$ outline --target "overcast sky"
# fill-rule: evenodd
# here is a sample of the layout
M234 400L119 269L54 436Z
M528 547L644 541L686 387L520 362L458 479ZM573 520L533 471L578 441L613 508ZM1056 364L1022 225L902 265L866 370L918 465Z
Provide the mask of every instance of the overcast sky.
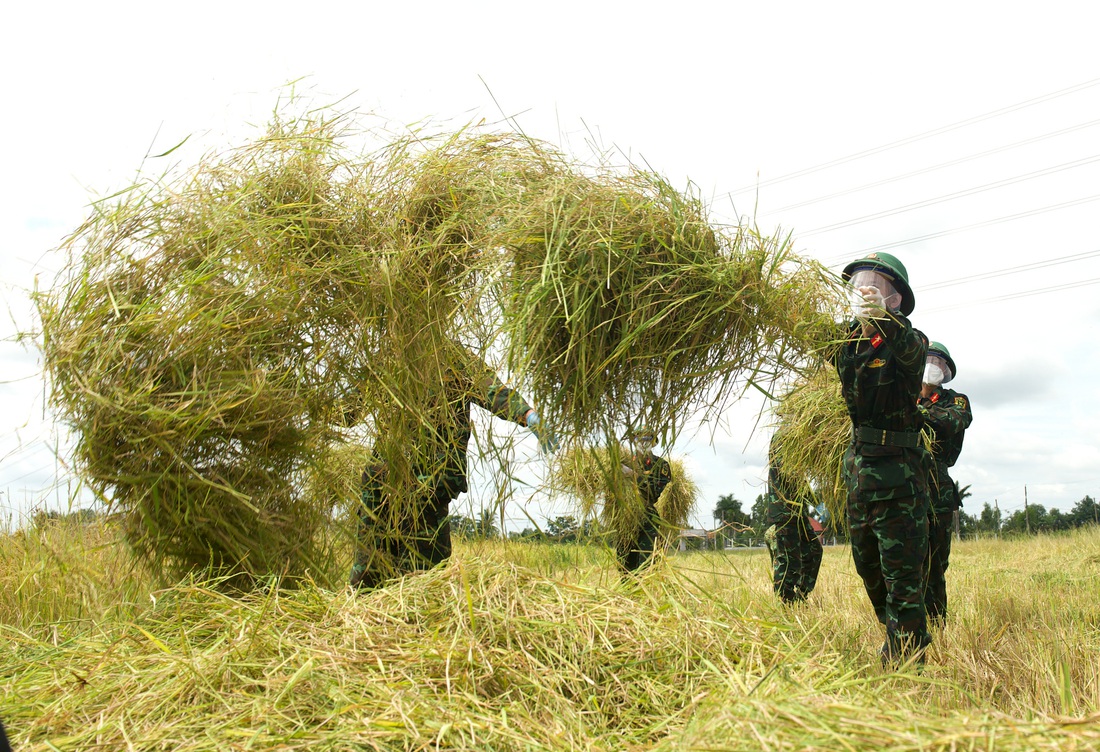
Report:
M397 124L429 120L457 125L509 115L525 132L579 154L590 137L664 174L676 185L695 184L711 201L717 222L755 214L762 229L790 229L800 252L837 267L876 248L890 251L906 264L916 296L913 324L949 347L960 372L950 386L970 396L975 416L954 476L971 487L970 513L995 500L1008 513L1029 501L1067 510L1084 495L1100 496L1100 107L1100 56L1095 43L1100 11L1078 1L1021 7L1003 3L600 3L330 3L243 2L22 4L6 11L0 60L6 73L2 137L6 151L0 194L0 258L5 316L0 404L0 513L17 519L35 505L64 506L68 490L65 444L43 407L44 388L37 354L10 341L16 332L35 328L26 291L49 283L58 261L49 252L85 218L88 202L130 182L146 157L192 137L176 158L193 159L257 135L287 82L298 79L318 102L338 100ZM687 460L703 492L695 522L707 525L717 496L731 492L748 504L762 491L767 431L751 431L762 404L752 399L727 412L722 429L664 449ZM538 474L534 442L526 439L518 460ZM535 498L527 511L539 520L554 508ZM148 160L152 174L168 166Z

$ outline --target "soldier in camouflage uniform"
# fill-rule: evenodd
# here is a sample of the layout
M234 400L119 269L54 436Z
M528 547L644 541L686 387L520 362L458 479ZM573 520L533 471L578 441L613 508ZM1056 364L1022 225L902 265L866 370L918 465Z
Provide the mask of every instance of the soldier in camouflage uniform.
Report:
M958 487L949 474L949 468L955 464L962 448L965 430L972 423L972 413L968 397L941 386L953 378L956 372L955 365L946 347L933 341L929 346L918 406L926 423L934 432L933 459L930 481L929 546L927 576L924 591L925 608L929 619L942 625L947 616L947 599L945 573L948 567L951 543L951 529L955 511L960 507Z
M384 461L370 464L363 470L356 553L349 583L354 587L373 588L390 578L412 571L428 569L450 557L452 549L448 505L467 489L467 449L471 434L470 405L476 404L499 417L533 429L544 452L555 451L558 444L552 432L542 425L536 412L519 394L505 385L480 358L465 352L466 368L448 368L438 395L444 418L439 425L422 427L419 446L410 448L414 455L410 461L416 478L416 504L393 505L390 500L393 494L402 493L401 484L391 477L390 469Z
M918 439L922 421L916 405L927 351L927 340L907 319L916 303L903 264L890 254L874 253L850 263L841 274L859 296L855 319L848 325L847 336L834 355L843 395L852 424L852 440L844 459L844 474L848 489L848 523L854 562L879 621L886 626L886 639L880 654L885 664L917 655L922 661L924 648L930 643L923 598L923 574L928 542L928 496L925 454Z
M628 433L627 437L633 445L634 453L623 465L623 473L636 480L639 494L644 505L641 525L634 537L619 535L616 541L616 554L621 569L625 572L635 572L650 563L658 540L662 522L657 506L657 502L665 488L672 480L671 466L668 461L652 452L656 439L655 433L647 429L639 429Z
M770 445L766 516L767 527L765 535L772 565L774 593L786 604L804 601L815 586L823 554L822 544L812 527L809 511L813 504L812 490L804 480L796 480L783 473L778 453L778 447L783 438L779 430L772 437Z

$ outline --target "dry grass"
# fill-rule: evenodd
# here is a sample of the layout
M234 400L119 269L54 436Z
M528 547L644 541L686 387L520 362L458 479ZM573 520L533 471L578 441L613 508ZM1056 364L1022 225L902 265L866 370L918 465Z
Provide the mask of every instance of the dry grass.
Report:
M766 551L686 554L629 586L607 578L611 555L587 547L501 543L460 547L452 564L365 595L306 586L230 598L197 581L162 589L127 566L109 544L111 526L48 531L50 546L83 547L85 567L64 567L20 532L0 539L3 581L25 583L16 608L5 586L0 651L0 702L18 750L111 748L168 749L449 749L1088 750L1100 745L1100 529L1020 541L979 541L957 545L949 576L952 615L949 627L937 635L924 673L881 671L875 653L882 638L845 547L827 547L819 585L805 606L785 609L771 596ZM52 628L65 614L37 603L64 603L81 588L126 595L133 605L121 609L107 598L84 600L82 617Z

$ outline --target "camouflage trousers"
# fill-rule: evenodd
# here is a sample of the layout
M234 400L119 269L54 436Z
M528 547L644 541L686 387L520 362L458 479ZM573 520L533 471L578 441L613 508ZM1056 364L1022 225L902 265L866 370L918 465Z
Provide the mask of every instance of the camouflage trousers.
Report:
M662 525L660 516L656 509L655 504L647 504L642 519L640 527L633 536L625 535L616 536L616 555L620 569L625 572L634 572L648 565L651 561L659 538Z
M947 598L945 574L949 564L954 512L932 512L928 517L929 529L928 535L929 549L924 588L924 600L927 617L930 621L944 621L947 615Z
M385 485L386 465L369 465L363 472L357 530L355 557L350 577L350 585L363 588L377 587L385 581L412 571L429 569L449 558L452 551L449 517L449 505L457 496L449 482L437 482L412 508L397 510L388 501Z
M900 659L930 644L924 604L924 566L928 549L928 506L926 496L920 495L882 501L868 501L853 491L848 498L848 522L854 563L857 572L862 579L878 620L887 627L887 639L882 652L884 660Z
M771 526L765 534L772 566L773 591L785 603L804 601L815 587L823 555L822 544L811 527L808 515L797 516L786 515Z

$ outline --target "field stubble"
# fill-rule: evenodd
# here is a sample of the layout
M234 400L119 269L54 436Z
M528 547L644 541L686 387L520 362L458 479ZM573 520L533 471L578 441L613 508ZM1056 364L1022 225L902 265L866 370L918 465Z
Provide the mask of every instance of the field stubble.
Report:
M491 542L461 544L451 564L366 595L305 585L291 591L272 588L234 599L199 580L168 584L134 564L109 523L52 523L7 534L0 541L0 708L18 749L593 749L950 750L1097 749L1100 740L1100 529L1020 541L989 540L957 544L949 574L951 621L935 638L925 671L883 671L875 655L882 638L845 547L827 547L818 588L805 606L784 609L771 596L765 550L678 554L641 581L619 584L608 551L589 546Z

